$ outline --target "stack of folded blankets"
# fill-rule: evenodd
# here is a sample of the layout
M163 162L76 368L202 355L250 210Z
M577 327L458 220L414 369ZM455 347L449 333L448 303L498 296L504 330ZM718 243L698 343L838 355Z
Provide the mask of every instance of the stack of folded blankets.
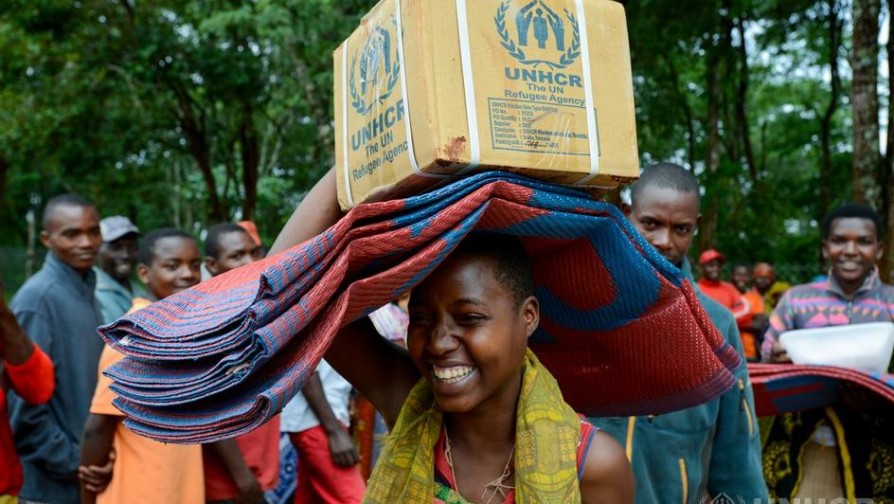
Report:
M518 236L535 261L536 294L541 302L541 324L529 344L556 377L568 403L586 415L655 414L692 406L716 397L735 383L731 370L740 364L737 354L715 330L683 275L648 245L612 205L594 201L581 191L500 172L486 172L458 180L428 193L404 199L359 205L326 232L292 249L212 279L127 316L100 330L105 341L127 357L106 372L118 397L115 404L127 415L126 425L138 433L166 442L197 443L238 436L261 425L301 389L341 327L410 291L447 256L466 235L474 231Z

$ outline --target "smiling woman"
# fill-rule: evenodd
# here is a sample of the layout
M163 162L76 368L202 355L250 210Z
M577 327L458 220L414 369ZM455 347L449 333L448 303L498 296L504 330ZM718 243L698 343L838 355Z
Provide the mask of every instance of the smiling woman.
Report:
M427 279L414 290L409 303L410 323L407 336L409 352L422 376L429 380L439 407L446 412L474 412L481 408L493 410L514 409L521 385L521 373L527 341L539 323L539 304L534 296L530 261L519 242L508 237L474 236L469 238Z
M361 205L341 217L332 171L304 199L272 247L268 258L218 277L186 293L174 295L102 329L103 336L129 356L108 371L121 389L120 403L132 430L166 442L206 442L242 434L266 421L307 382L308 372L323 358L373 402L393 428L389 443L379 460L366 501L429 504L434 497L449 502L498 500L513 485L515 503L629 502L632 492L630 469L621 447L581 421L569 404L590 415L668 411L714 398L735 383L736 352L710 324L690 283L639 236L617 209L575 190L504 172L486 172L462 178L431 192L404 199ZM364 315L409 291L414 307L412 354L380 338ZM524 258L526 253L535 258L533 270L538 289L515 288L516 279L532 274L528 266L517 277L507 256ZM472 248L477 230L501 233ZM157 363L163 358L179 367L175 378ZM663 331L678 334L673 340L653 337ZM631 384L630 375L649 377ZM437 466L444 481L435 478Z
M327 354L334 365L342 367L362 392L370 397L394 429L370 480L367 502L406 502L415 487L429 488L439 503L527 502L533 495L541 502L631 502L633 478L622 448L613 439L582 421L564 400L555 380L526 346L541 320L539 302L535 295L531 261L520 241L509 236L472 233L412 292L409 303L410 322L407 339L409 356L379 339L363 338L369 358L367 366L348 365L347 359L356 364L358 337L372 328L365 318L351 326ZM549 446L553 457L537 457L532 454ZM430 473L434 465L434 481L417 476Z

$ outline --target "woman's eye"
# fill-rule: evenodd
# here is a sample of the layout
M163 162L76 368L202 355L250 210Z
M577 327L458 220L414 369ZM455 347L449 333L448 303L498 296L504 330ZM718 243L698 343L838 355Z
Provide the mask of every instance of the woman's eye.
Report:
M487 319L485 316L478 314L463 314L465 315L460 315L455 318L461 324L474 324L479 323Z

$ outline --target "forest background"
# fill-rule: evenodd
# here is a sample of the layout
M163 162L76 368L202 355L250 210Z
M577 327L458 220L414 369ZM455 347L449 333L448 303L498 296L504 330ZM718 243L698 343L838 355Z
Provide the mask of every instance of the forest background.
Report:
M332 52L375 2L365 0L4 0L0 7L0 275L10 292L41 262L41 250L28 257L29 215L37 217L47 198L71 190L95 200L103 215L126 214L145 231L171 224L197 233L223 220L254 219L269 244L307 189L333 163ZM777 263L781 277L800 282L822 272L819 223L829 208L849 200L867 202L883 212L888 235L894 237L894 140L889 63L894 53L888 34L893 0L627 0L627 8L637 111L638 142L643 166L656 161L676 161L695 171L704 188L703 217L695 249L718 247L732 261ZM886 279L894 269L893 238L882 269Z

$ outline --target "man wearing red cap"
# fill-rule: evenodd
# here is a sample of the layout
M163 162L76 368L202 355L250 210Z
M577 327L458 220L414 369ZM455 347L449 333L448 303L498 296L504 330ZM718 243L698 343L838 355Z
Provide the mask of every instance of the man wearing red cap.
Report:
M715 249L708 249L703 252L698 260L703 274L698 282L698 286L704 294L713 299L731 311L740 330L749 327L752 318L750 306L747 301L733 284L720 280L725 257Z

